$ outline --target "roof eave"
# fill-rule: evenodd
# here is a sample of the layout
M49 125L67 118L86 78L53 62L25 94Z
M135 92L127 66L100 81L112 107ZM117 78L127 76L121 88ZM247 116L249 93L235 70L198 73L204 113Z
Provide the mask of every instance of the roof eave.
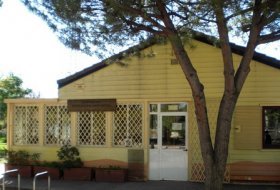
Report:
M102 61L84 69L76 73L65 78L61 79L57 81L58 87L59 88L61 88L72 82L73 82L86 76L103 68L107 66L111 63L115 61L123 58L130 54L134 53L135 52L140 51L155 44L157 42L156 38L150 38L142 43L129 48L128 49L123 51L108 58L103 60Z
M84 77L105 67L109 65L110 63L122 58L134 52L143 50L144 49L157 43L156 38L151 38L138 45L132 47L128 49L110 57L81 71L78 72L63 79L61 79L57 81L58 85L58 88L61 88L75 81ZM253 58L253 60L257 61L275 68L280 69L280 61L274 58L267 56L266 55L261 53L255 52ZM215 37L211 36L198 32L194 32L193 35L194 39L199 41L210 45L219 47L219 44L214 42L217 42L217 39ZM243 55L245 51L245 47L237 45L233 43L230 43L231 48L233 53L243 56Z

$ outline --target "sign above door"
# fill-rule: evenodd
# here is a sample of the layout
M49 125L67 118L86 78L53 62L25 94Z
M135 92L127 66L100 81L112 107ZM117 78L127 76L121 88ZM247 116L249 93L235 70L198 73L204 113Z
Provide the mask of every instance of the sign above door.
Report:
M117 106L116 99L71 99L67 101L67 105L68 109L70 112L87 111L115 111Z

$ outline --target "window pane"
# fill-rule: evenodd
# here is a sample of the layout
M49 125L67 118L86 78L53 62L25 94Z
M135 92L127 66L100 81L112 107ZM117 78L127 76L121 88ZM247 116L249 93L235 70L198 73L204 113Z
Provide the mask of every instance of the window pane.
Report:
M186 112L187 110L187 104L185 103L176 103L174 104L161 104L161 112Z
M264 116L263 115L264 121L264 147L271 148L276 147L280 147L280 107L265 107L263 112Z
M134 104L136 105L129 105L128 115L128 128L129 138L127 142L126 141L126 146L139 147L143 146L142 145L142 128L143 124L142 117L142 105L138 104L140 105Z
M113 146L134 147L140 147L142 146L143 126L143 119L142 115L143 111L143 106L140 104L121 104L117 105L117 110L114 112L113 117Z
M38 144L39 142L39 107L37 106L15 106L14 113L14 122L13 139L13 143L16 145L25 145Z
M126 105L117 105L117 108L115 112L114 113L113 120L114 118L113 125L114 123L113 130L113 141L114 145L119 146L126 146L126 139L128 139L128 130L127 132L128 125L127 127L128 121L126 120L128 120L127 116L128 116L127 112L128 110L128 106Z
M162 145L167 146L185 146L185 116L163 116L162 119Z
M158 111L158 107L157 104L151 104L150 107L150 112L157 112Z
M158 136L157 131L158 122L158 118L157 115L150 115L150 148L152 148L152 149L157 147L156 145L158 144L157 140Z
M78 145L96 145L100 146L106 144L106 116L105 112L94 111L92 112L78 112L78 118L77 122L78 130Z
M71 126L70 113L65 105L48 105L44 107L45 117L44 125L45 131L45 144L50 145L60 145L65 143L70 142L70 130Z

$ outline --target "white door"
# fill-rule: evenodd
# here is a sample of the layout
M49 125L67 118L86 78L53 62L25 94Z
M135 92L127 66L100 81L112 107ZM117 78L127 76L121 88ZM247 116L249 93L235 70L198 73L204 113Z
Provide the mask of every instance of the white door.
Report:
M149 180L176 180L185 181L188 179L187 172L187 164L188 160L187 147L186 141L187 143L187 115L185 109L181 112L175 110L172 112L167 111L163 112L161 108L157 112L150 113L150 134L149 169ZM158 104L158 108L162 106L162 104Z

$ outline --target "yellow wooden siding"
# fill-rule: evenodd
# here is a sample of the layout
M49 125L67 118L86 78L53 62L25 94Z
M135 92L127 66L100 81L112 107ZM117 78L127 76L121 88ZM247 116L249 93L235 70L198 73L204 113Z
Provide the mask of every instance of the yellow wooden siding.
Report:
M179 65L172 65L170 60L175 58L169 45L157 45L152 47L155 57L149 57L139 58L135 56L123 61L128 66L121 66L117 64L113 64L103 69L74 82L64 87L59 90L59 98L96 98L105 97L126 98L142 98L146 99L147 97L156 98L166 98L187 97L191 97L191 92L188 84ZM223 86L222 73L220 66L221 62L217 63L216 59L219 55L219 51L214 47L196 42L202 47L198 47L189 50L191 54L191 59L198 64L202 82L207 81L211 81L211 83L207 83L206 93L211 93L216 97L220 97L222 91L221 87ZM144 52L150 52L151 48L147 48ZM207 56L201 56L201 52L205 52ZM82 86L82 89L77 91L78 86ZM216 77L219 72L220 77ZM211 88L215 90L207 90Z
M230 143L229 160L231 163L243 161L266 162L280 162L280 149L262 149L262 115L260 106L237 106L235 112L231 133ZM238 129L236 128L240 128L240 133Z
M229 153L230 161L232 163L241 161L245 161L262 162L272 162L270 163L276 162L280 162L280 153L279 149L277 150L239 150L231 149Z
M63 99L74 98L114 98L127 100L128 99L143 99L146 101L155 101L180 99L183 100L192 100L191 91L187 82L179 65L171 65L171 59L175 59L174 55L169 44L165 45L156 45L143 51L145 55L153 50L155 57L143 57L141 58L134 56L121 61L127 64L127 66L121 66L117 64L113 64L107 67L63 87L59 91L59 97ZM260 107L266 105L280 105L280 100L279 96L280 92L280 70L253 60L251 66L251 71L245 83L237 104L239 106L249 106ZM220 49L210 45L193 40L194 49L186 47L192 61L205 88L206 96L208 100L219 100L222 94L224 85L223 72L223 64ZM244 125L250 126L253 131L244 133L240 135L232 131L230 146L230 155L229 160L233 162L241 160L270 161L279 161L280 151L276 150L261 150L262 139L261 134L261 115L256 116L256 112L254 110L254 117L248 112L240 115L241 119L248 116L252 122ZM248 143L239 144L236 148L242 148L247 150L236 149L234 145L234 139L244 138L248 136ZM235 66L237 68L241 57L238 55L233 55ZM210 122L215 123L216 118L210 118ZM241 132L245 129L242 124ZM233 120L234 125L236 120ZM252 148L256 150L249 150Z
M234 123L233 127L234 135L234 148L237 149L261 149L262 143L261 138L262 140L262 127L261 108L258 106L238 106L235 111Z
M259 98L263 97L267 97L269 99L266 101L271 102L278 102L278 104L280 100L279 96L280 92L280 69L275 69L262 64L258 64L256 70L256 95Z
M191 91L187 82L179 65L171 65L171 59L175 59L169 44L164 45L155 45L142 51L142 54L154 53L154 57L142 57L132 56L121 61L127 65L124 66L115 63L94 73L67 85L59 89L59 98L63 99L74 98L102 98L133 99L162 98L191 98ZM280 85L280 70L257 62L253 61L251 65L251 71L242 91L238 103L240 105L278 104L280 104L279 96L280 92L279 83ZM220 98L223 91L223 66L220 49L204 43L193 41L195 48L189 48L186 46L188 52L201 80L205 87L205 91L207 98ZM235 67L237 68L241 57L234 54Z
M254 61L251 66L251 72L249 75L248 79L245 84L243 90L240 95L239 104L248 105L262 105L269 104L279 105L280 103L279 95L280 93L280 69L277 69Z

